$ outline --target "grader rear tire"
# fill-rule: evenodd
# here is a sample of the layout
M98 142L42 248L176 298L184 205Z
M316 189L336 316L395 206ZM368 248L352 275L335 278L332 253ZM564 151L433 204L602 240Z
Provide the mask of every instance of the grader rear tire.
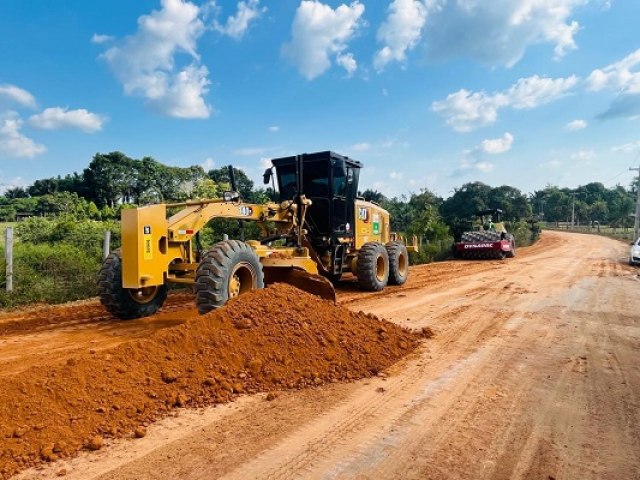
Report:
M252 290L264 288L264 276L262 266L257 255L251 247L243 242L235 240L227 240L212 246L204 255L197 268L195 279L196 305L199 313L204 314L221 307L230 299Z
M363 245L358 253L357 264L357 276L359 285L365 290L374 291L380 291L387 285L389 277L389 256L385 247L381 243L375 242L370 242Z
M127 320L145 317L155 314L162 306L167 296L167 285L156 286L137 289L128 289L122 287L122 265L121 252L117 249L105 259L98 275L98 291L101 303L111 314L123 320Z
M409 270L409 261L408 252L406 246L401 242L393 241L395 242L390 242L385 245L389 259L389 272L388 283L391 285L402 285L407 281Z

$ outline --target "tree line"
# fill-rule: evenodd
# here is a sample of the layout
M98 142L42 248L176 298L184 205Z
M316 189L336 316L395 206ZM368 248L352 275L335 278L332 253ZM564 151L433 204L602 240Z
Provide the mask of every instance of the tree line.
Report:
M177 202L195 198L216 198L231 187L227 168L212 169L207 172L200 166L191 166L186 168L167 166L150 157L135 160L120 152L112 152L107 154L97 153L83 172L36 180L31 186L9 188L0 199L0 221L14 221L19 215L49 216L70 215L78 219L107 220L119 218L121 209L144 204L162 202ZM242 170L234 169L239 190L245 200L255 202L263 202L268 198L267 191L255 188L253 183Z
M105 220L118 219L122 209L137 205L158 202L174 202L194 198L216 198L231 187L227 168L219 168L206 171L200 166L180 167L167 166L150 157L135 160L120 152L97 153L82 173L36 180L31 186L8 189L0 200L0 221L14 221L19 214L39 216L70 216L80 219ZM610 189L596 181L574 189L549 186L528 195L511 186L492 187L480 182L469 182L454 190L453 196L444 199L425 189L417 193L391 198L371 189L361 192L361 196L380 204L389 211L392 217L392 227L395 231L419 235L428 240L444 239L453 236L470 227L470 222L477 211L494 208L503 209L503 220L513 224L543 220L547 222L567 222L574 214L574 220L579 223L596 222L625 227L632 223L630 216L634 210L635 184L628 189L619 185ZM238 189L245 201L260 203L276 197L271 189L258 188L242 170L235 169Z

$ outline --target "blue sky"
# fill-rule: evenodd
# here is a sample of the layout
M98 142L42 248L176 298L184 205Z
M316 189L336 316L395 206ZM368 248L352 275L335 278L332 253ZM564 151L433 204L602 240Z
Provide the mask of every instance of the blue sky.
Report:
M632 176L627 167L640 161L640 2L633 0L362 0L353 2L282 0L207 1L157 0L90 2L79 0L1 0L0 13L0 189L27 184L36 179L83 170L95 153L119 150L135 158L149 155L170 165L239 166L257 180L269 157L331 149L365 162L361 184L394 196L427 188L445 197L465 182L479 180L492 185L509 184L528 192L553 184L571 187L591 181L628 185Z

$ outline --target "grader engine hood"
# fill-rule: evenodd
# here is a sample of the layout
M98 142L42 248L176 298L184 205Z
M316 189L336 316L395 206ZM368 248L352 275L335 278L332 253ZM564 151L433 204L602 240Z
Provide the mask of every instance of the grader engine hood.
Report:
M167 267L167 232L166 205L160 204L122 211L121 233L122 237L122 275L124 288L138 288L161 285L165 284L165 275Z

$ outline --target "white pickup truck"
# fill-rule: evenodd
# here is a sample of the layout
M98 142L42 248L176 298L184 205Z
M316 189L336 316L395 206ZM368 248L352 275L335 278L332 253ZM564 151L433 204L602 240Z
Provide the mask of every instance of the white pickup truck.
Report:
M640 265L640 238L638 238L635 242L631 243L630 256L629 260L629 264L633 266L638 265Z

